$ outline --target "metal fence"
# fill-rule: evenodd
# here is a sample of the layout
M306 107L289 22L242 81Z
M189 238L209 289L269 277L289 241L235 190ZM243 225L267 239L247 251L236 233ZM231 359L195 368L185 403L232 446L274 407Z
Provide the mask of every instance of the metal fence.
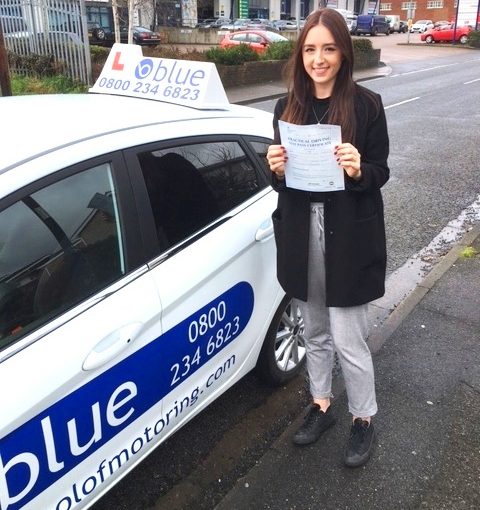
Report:
M90 52L84 0L0 0L0 21L3 30L5 43L7 50L22 57L37 55L51 56L55 61L55 66L57 70L76 80L91 85L92 79ZM32 74L31 67L25 65L25 59L15 58L10 70L18 74L28 75Z

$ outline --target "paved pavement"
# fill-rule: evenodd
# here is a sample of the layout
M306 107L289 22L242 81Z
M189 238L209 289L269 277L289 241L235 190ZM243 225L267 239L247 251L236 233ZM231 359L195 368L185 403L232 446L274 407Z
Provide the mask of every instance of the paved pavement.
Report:
M408 510L412 509L443 510L476 510L480 508L480 226L477 222L449 252L441 258L428 275L403 299L380 327L373 329L369 342L374 357L379 412L375 418L377 441L373 456L367 465L353 470L343 466L342 457L350 423L342 377L336 376L334 383L334 406L337 422L315 445L299 448L292 445L291 436L304 418L299 415L256 465L236 485L217 506L215 510L319 510ZM270 98L285 92L281 82L259 86L226 90L231 102L250 101L252 96ZM375 73L389 73L386 65Z

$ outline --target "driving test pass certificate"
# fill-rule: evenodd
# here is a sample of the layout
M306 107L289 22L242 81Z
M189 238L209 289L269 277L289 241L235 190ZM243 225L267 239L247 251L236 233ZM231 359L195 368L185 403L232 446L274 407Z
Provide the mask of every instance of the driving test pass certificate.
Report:
M296 125L279 120L279 126L281 141L287 152L288 158L285 164L285 172L286 186L292 188L300 190L318 192L345 190L343 167L338 165L334 154L335 146L341 143L341 126L324 124L306 125Z

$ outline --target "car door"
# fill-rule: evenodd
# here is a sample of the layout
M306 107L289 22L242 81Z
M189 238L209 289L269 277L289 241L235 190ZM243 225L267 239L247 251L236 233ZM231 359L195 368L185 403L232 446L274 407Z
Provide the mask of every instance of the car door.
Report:
M149 199L144 199L140 188L138 202L150 202L153 215L157 256L150 263L162 305L162 356L158 372L164 388L164 410L161 418L163 434L169 435L253 367L257 359L270 320L283 295L276 279L275 251L271 215L276 203L276 195L270 188L256 151L265 155L269 140L253 140L248 144L237 135L220 138L199 137L186 140L179 145L157 144L142 148L128 156L129 168L139 163Z
M268 44L268 43L265 38L258 34L254 34L250 33L249 35L248 33L248 42L251 47L258 53L261 53L265 51Z
M155 341L161 334L159 294L145 264L136 216L122 158L115 154L56 172L0 200L0 385L2 389L0 429L0 507L10 509L80 508L107 489L156 443L155 416L162 413L162 401L155 385L156 367L148 362L154 358ZM34 174L36 161L30 161L17 171ZM59 157L68 158L68 146ZM153 432L145 436L146 426Z
M247 38L247 34L240 33L242 34L234 34L230 36L230 42L232 46L237 46L241 44L248 44Z
M453 38L454 29L448 26L444 27L441 27L437 34L436 35L435 39L439 41L450 42L454 39Z

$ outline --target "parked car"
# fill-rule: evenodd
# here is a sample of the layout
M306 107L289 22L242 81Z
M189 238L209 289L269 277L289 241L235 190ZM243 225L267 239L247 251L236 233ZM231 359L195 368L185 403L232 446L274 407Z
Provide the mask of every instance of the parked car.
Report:
M296 21L290 20L276 20L272 23L276 29L280 31L287 30L297 30L297 25Z
M357 17L357 27L355 30L355 35L369 34L373 36L380 34L390 35L390 25L387 20L386 16L379 16L372 14L362 14Z
M221 29L224 30L236 31L239 30L245 30L250 22L251 22L251 19L241 18L233 20L221 25Z
M434 28L436 28L444 26L450 26L451 24L451 22L444 20L440 21L434 22Z
M77 53L84 51L84 43L78 34L71 32L56 30L49 30L49 31L37 33L32 33L28 31L24 32L17 32L13 34L6 34L5 39L9 44L12 51L40 53L40 54L49 53L55 51L60 58L71 52Z
M457 27L455 30L455 24L436 27L438 28L431 29L421 34L421 40L427 43L446 42L458 42L462 44L466 44L468 40L468 35L473 29L468 25Z
M220 47L224 48L233 47L243 44L249 45L252 49L258 53L264 53L270 44L278 42L284 42L289 40L277 32L257 30L245 30L232 33L226 33L220 43Z
M2 15L0 18L0 23L2 27L3 34L5 39L21 39L29 36L30 32L25 21L22 17L16 16L12 16Z
M147 28L139 26L135 26L132 28L133 34L133 43L140 45L156 45L161 42L161 38L159 34ZM96 25L89 30L91 35L90 40L92 44L109 45L113 44L115 41L115 34L113 29L109 27L103 27ZM128 43L128 26L122 25L120 28L120 42L124 43Z
M408 26L408 21L400 20L399 24L400 26L400 30L398 30L402 33L407 33L409 29Z
M359 15L357 18L357 26L355 32L356 35L369 34L375 36L381 33L388 35L390 34L390 26L386 16L378 15L368 15Z
M230 18L221 17L219 18L215 18L204 20L200 22L195 26L198 28L218 28L225 24L231 23L230 22Z
M430 20L418 20L412 25L410 29L410 33L422 33L434 28L434 23Z
M350 34L354 34L356 33L357 23L357 16L355 15L347 15L346 18L347 27L348 27Z
M196 24L195 28L210 28L216 24L217 18L212 18L208 19L205 19L200 21Z
M266 30L274 30L276 29L273 23L268 20L264 19L252 19L251 21L247 23L247 29Z
M206 63L153 59L128 61L129 45L116 45L98 81L89 94L35 95L0 97L0 110L7 121L0 126L0 384L2 389L0 431L2 503L12 510L23 508L83 510L90 506L160 444L253 369L276 384L283 384L300 370L305 356L301 317L276 280L274 239L271 218L278 196L271 188L265 156L273 134L271 113L237 105L203 106L202 98L224 96ZM61 121L51 112L64 112L72 122ZM101 112L102 122L92 122L92 112ZM162 102L158 98L187 105Z
M394 32L400 33L401 31L400 21L400 17L397 15L388 15L386 17L390 27L390 33L396 33Z

